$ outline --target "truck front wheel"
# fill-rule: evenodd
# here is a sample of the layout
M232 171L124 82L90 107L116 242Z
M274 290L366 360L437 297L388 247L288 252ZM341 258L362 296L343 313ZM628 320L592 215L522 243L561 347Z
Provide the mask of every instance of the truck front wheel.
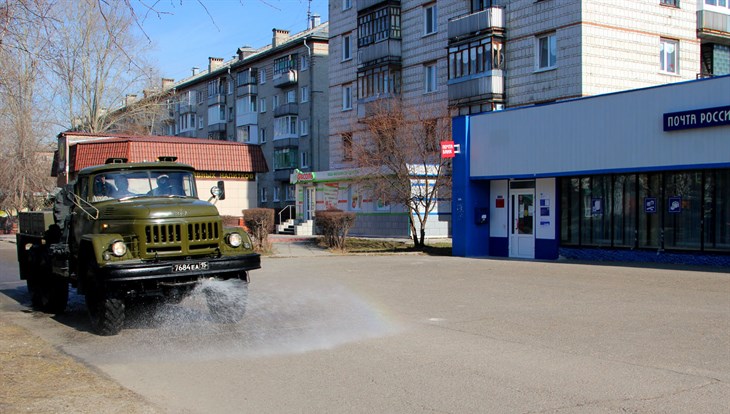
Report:
M85 295L85 299L91 323L92 329L97 335L108 336L119 334L123 326L125 318L125 304L123 300L109 297L101 291L95 289Z
M97 266L93 260L89 259L86 263L84 270L85 286L85 300L93 332L99 335L108 336L119 334L123 326L125 318L125 304L123 300L110 296L106 290L97 283L95 273Z

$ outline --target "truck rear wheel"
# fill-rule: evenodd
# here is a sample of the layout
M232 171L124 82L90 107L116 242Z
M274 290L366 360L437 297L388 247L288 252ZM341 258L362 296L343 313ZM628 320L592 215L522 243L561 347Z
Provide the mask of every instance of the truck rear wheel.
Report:
M237 323L242 319L246 311L248 292L248 283L243 280L232 280L220 283L226 283L225 287L214 287L210 286L205 288L205 293L207 305L212 319L218 323Z
M31 274L27 276L27 285L31 298L32 306L36 309L48 313L56 314L64 312L68 302L69 292L69 286L67 281L61 278L52 275L43 262L30 264Z

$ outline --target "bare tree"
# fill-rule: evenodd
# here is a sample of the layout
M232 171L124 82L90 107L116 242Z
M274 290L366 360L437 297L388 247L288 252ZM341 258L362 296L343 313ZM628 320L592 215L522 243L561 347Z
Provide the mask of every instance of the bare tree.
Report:
M361 184L370 190L375 197L386 203L402 205L408 211L410 228L415 247L423 249L429 215L436 208L439 198L447 198L450 194L450 162L440 157L440 141L451 139L451 121L444 108L443 113L419 108L405 108L399 98L390 98L368 103L366 107L367 115L359 121L364 128L358 136L352 139L352 157L355 164L367 171L367 177L361 180Z
M135 19L132 10L123 2L102 2L95 0L80 0L75 2L65 2L60 19L64 22L63 29L55 31L52 51L50 58L59 100L65 113L59 119L64 119L67 127L88 132L99 133L112 129L118 119L113 115L123 104L129 91L141 90L150 85L152 72L147 68L142 60L149 43L136 38L132 29Z
M15 1L8 1L0 9L2 20L2 32L0 40L0 162L4 166L0 171L0 202L3 210L18 211L26 207L37 207L37 200L34 194L45 193L53 187L53 181L50 177L50 165L52 150L43 142L42 135L45 125L42 118L38 119L37 115L43 112L43 100L39 92L43 79L42 63L35 54L48 48L48 27L41 22L48 21L51 8L51 4L38 0L33 2Z

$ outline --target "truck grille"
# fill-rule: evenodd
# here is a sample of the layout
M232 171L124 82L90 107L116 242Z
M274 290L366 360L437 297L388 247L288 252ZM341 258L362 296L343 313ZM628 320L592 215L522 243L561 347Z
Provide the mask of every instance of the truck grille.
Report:
M218 242L220 238L220 223L214 221L206 222L147 225L144 232L145 238L145 242L144 251L148 254L202 254L211 252L218 247Z

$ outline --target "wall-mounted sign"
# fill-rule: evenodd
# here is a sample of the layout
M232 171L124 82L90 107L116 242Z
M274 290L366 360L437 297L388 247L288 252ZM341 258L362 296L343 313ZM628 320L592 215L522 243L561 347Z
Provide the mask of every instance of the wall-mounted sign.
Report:
M603 215L603 199L601 198L592 198L591 203L591 213L594 217L595 216Z
M669 131L720 126L725 125L730 125L730 106L719 107L670 113L663 114L663 125L664 131Z
M671 213L681 213L682 207L682 198L678 196L674 196L676 197L669 197L668 202L668 212Z
M650 214L657 213L657 199L653 197L647 197L645 198L644 199L644 212Z
M441 141L441 157L444 158L454 158L456 153L455 150L454 141Z
M498 195L495 202L495 208L505 208L505 200L503 196L502 195Z
M195 174L196 178L203 179L221 179L226 180L249 181L255 181L255 173L251 172L222 172L200 171L196 171Z

